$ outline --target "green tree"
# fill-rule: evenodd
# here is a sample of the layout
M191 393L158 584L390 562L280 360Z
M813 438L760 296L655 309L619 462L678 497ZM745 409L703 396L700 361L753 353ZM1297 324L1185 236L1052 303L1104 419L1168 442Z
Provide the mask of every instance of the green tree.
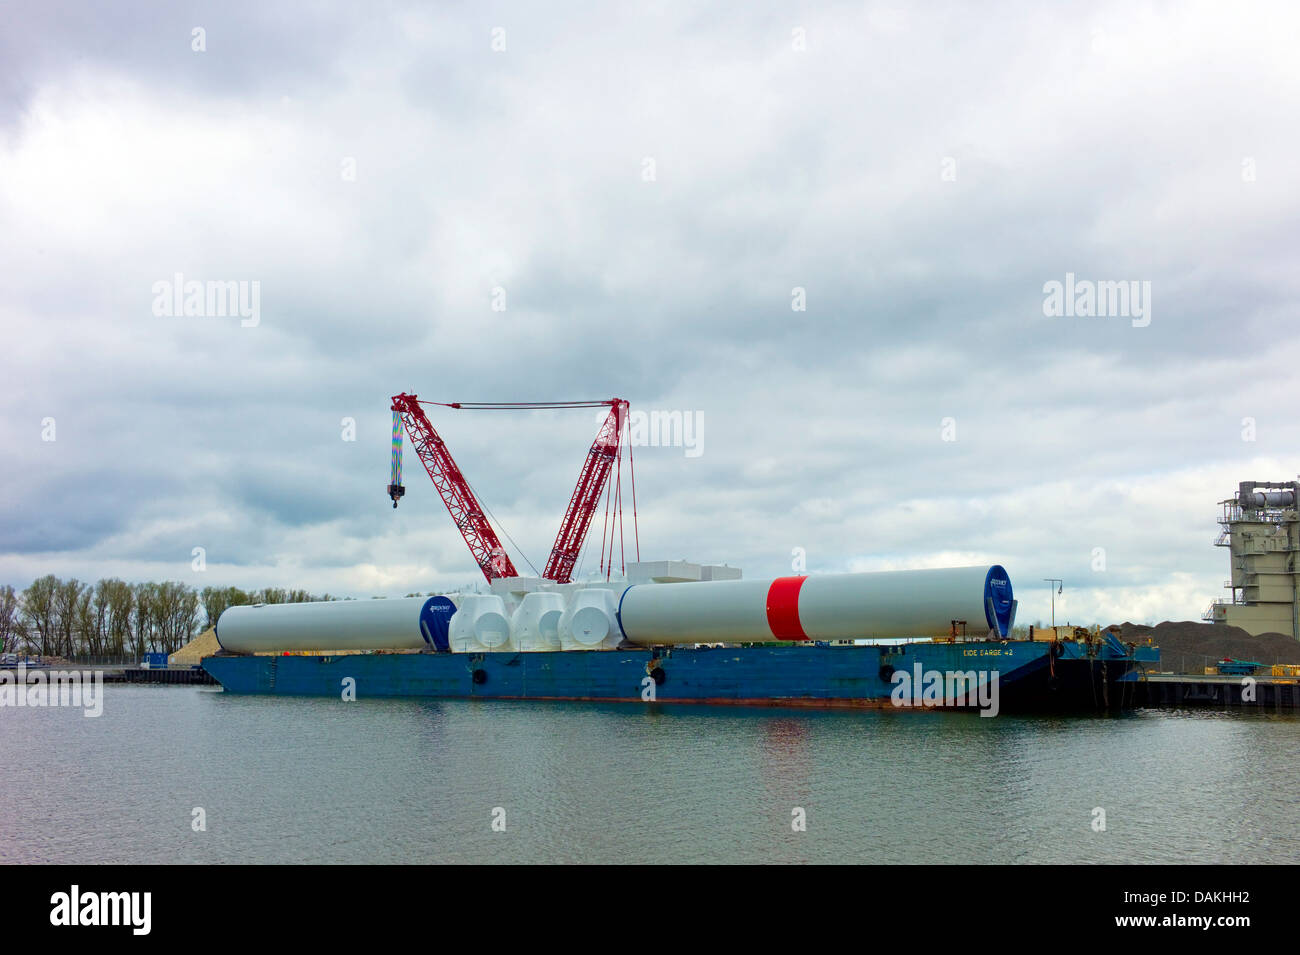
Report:
M51 655L55 653L55 644L57 640L55 597L60 588L60 581L53 575L47 575L36 580L23 591L21 603L22 617L25 625L28 649L42 655Z
M44 655L140 655L153 649L172 653L194 637L202 619L212 626L226 608L243 604L323 601L334 600L330 595L316 596L304 589L266 588L248 593L236 587L205 587L201 592L180 581L126 583L118 578L105 578L90 586L75 579L64 581L54 575L45 575L19 593L11 585L0 586L0 652L21 649Z
M78 594L74 610L74 621L72 629L72 640L69 655L84 653L97 653L94 633L95 625L93 602L94 588L87 584Z
M54 608L56 623L55 653L64 656L72 656L76 650L77 636L76 632L79 620L79 609L84 586L80 581L73 578L59 584L54 593Z
M128 652L140 657L149 650L153 640L157 583L137 583L132 585L133 601L128 641Z
M87 640L90 654L97 655L107 653L106 648L111 618L111 604L109 599L110 580L100 579L91 592L91 618Z
M135 594L131 585L115 578L107 581L107 598L109 606L109 621L106 645L106 652L120 656L126 654L126 647L130 640Z
M167 581L156 585L154 606L155 644L162 652L173 653L191 639L198 620L199 596L189 585L176 581Z
M0 590L0 653L14 652L22 641L24 636L20 597L12 585L4 585Z
M200 596L207 627L214 626L224 611L230 607L248 604L252 602L249 594L233 586L224 588L208 586L204 588Z

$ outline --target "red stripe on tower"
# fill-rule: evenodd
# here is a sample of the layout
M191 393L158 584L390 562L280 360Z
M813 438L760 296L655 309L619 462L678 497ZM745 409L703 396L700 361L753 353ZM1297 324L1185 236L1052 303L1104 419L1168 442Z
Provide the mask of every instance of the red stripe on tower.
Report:
M799 593L806 576L776 578L768 589L766 604L767 619L772 633L779 640L801 641L809 639L801 626L798 609Z

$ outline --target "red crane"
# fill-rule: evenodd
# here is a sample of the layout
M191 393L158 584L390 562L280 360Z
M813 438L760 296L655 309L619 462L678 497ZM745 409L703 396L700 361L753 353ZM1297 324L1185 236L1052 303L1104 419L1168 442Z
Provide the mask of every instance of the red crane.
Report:
M544 578L563 583L570 580L602 493L606 488L612 466L617 462L615 487L621 537L621 449L620 440L630 403L621 399L612 399L607 403L611 409L587 455L543 574ZM602 565L605 551L603 535L602 540ZM611 531L611 564L612 560L612 535Z
M392 398L392 410L394 414L393 439L393 479L387 490L395 508L404 491L401 482L401 435L398 424L404 425L416 453L425 467L478 565L489 582L496 578L518 576L517 572L488 521L479 503L443 441L427 418L416 396L403 393Z
M607 575L612 572L615 525L622 554L621 441L630 403L618 398L601 401L535 402L422 402L456 409L477 410L528 410L607 407L611 408L588 452L542 576L558 583L569 583L602 495L606 495L606 512L602 537L600 567ZM394 397L392 480L387 490L395 508L406 491L401 484L401 434L405 430L487 580L518 575L461 472L422 409L418 397L404 393ZM639 560L639 532L636 526L634 467L629 447L636 552ZM612 502L615 523L609 522Z

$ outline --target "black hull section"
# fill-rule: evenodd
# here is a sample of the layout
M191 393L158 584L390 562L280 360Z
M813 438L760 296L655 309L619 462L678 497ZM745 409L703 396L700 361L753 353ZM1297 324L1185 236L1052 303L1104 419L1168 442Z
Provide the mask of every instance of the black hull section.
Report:
M1009 712L1116 712L1144 705L1146 699L1142 684L1133 680L1144 664L1130 660L1046 659L1004 692L1003 711Z

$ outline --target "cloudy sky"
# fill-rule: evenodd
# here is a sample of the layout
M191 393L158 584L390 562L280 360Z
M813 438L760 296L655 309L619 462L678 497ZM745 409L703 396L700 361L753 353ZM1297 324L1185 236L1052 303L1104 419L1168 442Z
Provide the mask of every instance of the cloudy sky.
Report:
M1242 480L1288 480L1300 473L1299 369L1300 11L1291 4L646 4L0 3L0 440L0 580L21 587L40 574L306 588L356 596L449 588L482 579L434 490L407 449L406 499L395 512L387 499L390 396L405 390L439 401L628 398L634 410L680 411L698 426L698 446L636 448L641 556L732 563L754 577L788 573L797 547L811 573L995 561L1009 568L1026 623L1049 616L1047 576L1066 580L1057 616L1101 623L1196 618L1229 576L1226 550L1215 548L1217 505ZM472 483L528 558L541 567L598 421L596 411L489 413L438 409L431 416ZM158 314L157 288L182 281L258 283L256 317ZM1147 314L1045 316L1045 284L1136 281Z

